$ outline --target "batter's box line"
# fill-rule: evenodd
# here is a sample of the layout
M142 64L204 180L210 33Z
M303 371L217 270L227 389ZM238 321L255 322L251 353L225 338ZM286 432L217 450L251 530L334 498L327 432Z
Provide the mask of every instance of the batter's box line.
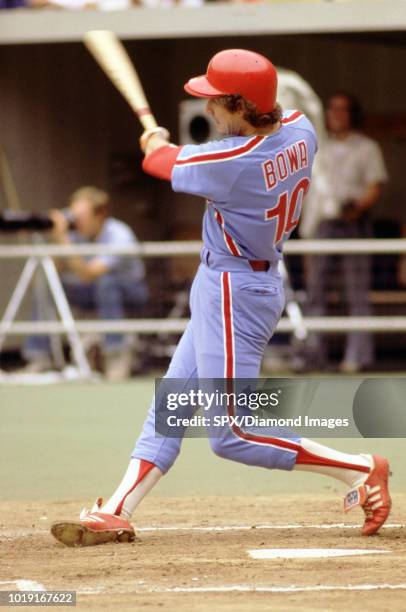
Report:
M15 579L17 580L0 581L0 585L14 585L18 591L46 591L46 587L42 584L38 582L26 579Z
M24 579L16 579L14 580L0 581L0 592L4 590L2 587L5 586L14 586L16 590L23 591L38 591L40 592L47 591L47 588L42 584L38 582L30 580ZM104 592L106 588L105 586L88 587L82 586L76 590L76 595L91 595L100 594Z
M388 584L383 584L333 585L298 586L292 585L284 587L280 586L231 585L207 587L175 587L171 588L153 587L147 589L139 590L139 593L216 593L243 592L270 593L302 593L319 591L364 591L387 590L406 590L406 583L394 584Z
M170 526L159 526L139 527L135 524L136 532L142 533L155 532L174 532L178 531L205 532L249 531L262 530L306 530L317 529L321 530L340 529L359 529L363 526L360 524L352 524L336 523L334 524L296 524L274 525L260 524L262 525L239 525L207 526L188 526L184 525ZM0 530L0 537L5 539L22 538L30 537L36 535L49 535L49 531L44 529L22 529L20 530L17 529L13 530ZM406 524L396 523L384 524L381 529L401 529L406 528Z
M205 532L228 531L272 530L286 530L319 529L359 529L363 526L360 524L352 524L337 523L333 524L296 524L274 525L248 525L214 526L170 526L136 527L136 532L149 532L172 531L196 531ZM385 524L382 528L389 528L396 529L405 528L406 524L396 523L391 524Z

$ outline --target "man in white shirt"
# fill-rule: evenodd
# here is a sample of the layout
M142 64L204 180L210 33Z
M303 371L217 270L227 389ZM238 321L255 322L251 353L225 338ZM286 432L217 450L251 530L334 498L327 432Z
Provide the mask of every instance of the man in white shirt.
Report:
M358 131L362 126L363 120L362 111L356 99L347 93L339 92L330 97L326 109L326 118L329 135L323 150L323 162L337 210L336 218L329 217L320 223L317 232L317 238L353 239L370 237L372 233L369 211L379 198L383 183L387 182L388 177L381 149L377 143ZM337 278L337 271L342 273L346 301L348 305L349 314L353 316L369 316L371 311L368 295L371 277L371 257L367 255L349 255L333 258L321 255L313 257L309 266L308 289L309 311L313 316L325 314L327 289ZM339 369L344 373L352 373L371 367L373 360L373 337L369 334L360 332L348 333L343 359ZM317 365L326 363L326 344L316 335L313 339L310 358ZM332 260L339 262L341 269L331 268Z

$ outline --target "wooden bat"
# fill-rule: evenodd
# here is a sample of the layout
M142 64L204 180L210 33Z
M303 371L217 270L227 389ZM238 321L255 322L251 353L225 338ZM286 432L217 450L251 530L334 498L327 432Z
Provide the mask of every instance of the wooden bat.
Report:
M105 30L95 30L87 32L84 36L84 43L97 62L129 104L138 117L144 129L153 129L158 127L147 101L140 81L135 68L130 59L123 45L113 32Z

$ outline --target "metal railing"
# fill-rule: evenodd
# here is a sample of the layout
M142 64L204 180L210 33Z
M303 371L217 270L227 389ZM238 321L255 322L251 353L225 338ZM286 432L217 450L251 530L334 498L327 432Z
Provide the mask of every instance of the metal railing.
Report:
M144 242L137 245L125 246L116 246L96 244L66 245L43 244L29 245L0 245L0 260L36 258L62 258L77 255L87 256L101 254L111 254L125 256L138 256L146 258L190 256L199 256L202 244L200 241L170 241L166 242ZM406 254L406 239L369 239L355 240L291 240L284 245L285 255L350 254ZM377 333L393 333L406 331L406 311L405 316L337 317L324 316L303 317L302 323L309 332L322 332L346 333L350 331L361 331ZM80 334L109 332L153 334L166 333L183 333L189 319L151 319L99 320L75 320L75 328ZM0 324L0 335L5 332L19 335L36 334L66 334L66 325L57 321L10 321L5 325L3 320ZM294 322L285 316L278 322L277 332L292 332L295 328Z
M199 256L202 245L200 241L188 241L148 241L135 245L126 245L78 244L63 245L49 244L31 245L0 245L0 259L16 259L45 256L56 257L68 257L74 255L87 256L101 254L148 257L148 258L168 256ZM406 238L402 239L348 239L314 240L290 240L284 246L284 255L331 254L406 254Z

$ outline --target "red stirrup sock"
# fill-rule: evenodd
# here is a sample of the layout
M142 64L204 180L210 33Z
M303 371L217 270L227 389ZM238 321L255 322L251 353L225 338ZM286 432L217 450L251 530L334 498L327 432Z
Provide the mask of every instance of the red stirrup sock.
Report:
M327 475L340 480L352 487L364 482L370 473L372 465L372 460L370 456L361 454L357 455L343 453L330 448L308 439L304 438L301 441L301 447L298 452L296 462L295 469Z
M118 488L106 503L99 511L103 513L119 515L127 519L129 519L137 506L145 496L159 480L163 473L152 463L148 461L132 458L126 472Z

